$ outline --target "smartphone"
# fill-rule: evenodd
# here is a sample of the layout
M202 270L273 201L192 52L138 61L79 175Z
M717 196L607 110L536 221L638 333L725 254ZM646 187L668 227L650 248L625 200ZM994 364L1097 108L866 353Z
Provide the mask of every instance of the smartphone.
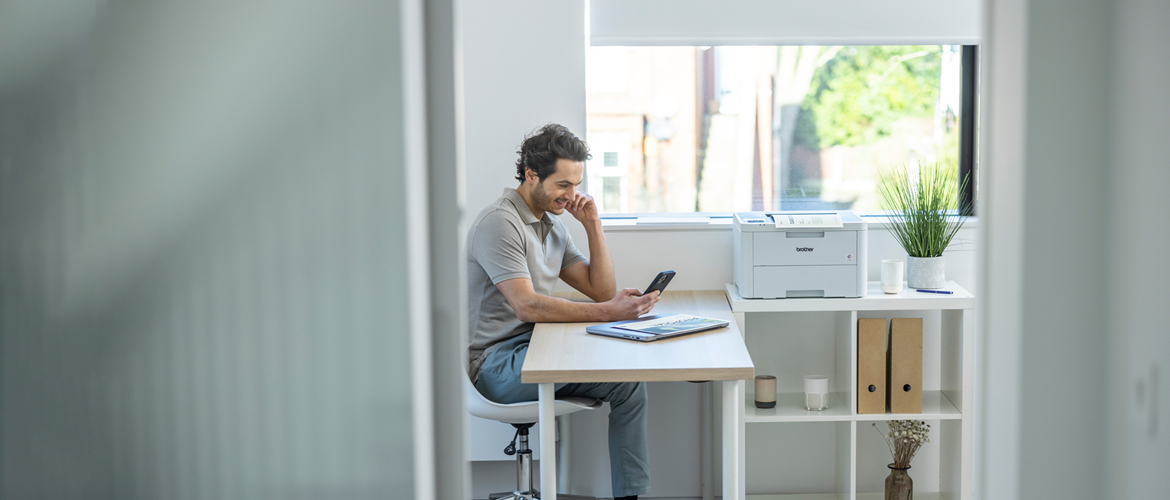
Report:
M656 290L662 293L675 275L675 271L671 270L667 270L659 273L643 294L644 295Z

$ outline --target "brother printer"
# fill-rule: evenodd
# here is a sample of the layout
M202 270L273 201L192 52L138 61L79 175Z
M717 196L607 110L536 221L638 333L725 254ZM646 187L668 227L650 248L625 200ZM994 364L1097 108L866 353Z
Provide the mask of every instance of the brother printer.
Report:
M734 214L734 278L740 295L745 298L848 297L864 297L867 287L867 223L850 211L835 212L742 212Z

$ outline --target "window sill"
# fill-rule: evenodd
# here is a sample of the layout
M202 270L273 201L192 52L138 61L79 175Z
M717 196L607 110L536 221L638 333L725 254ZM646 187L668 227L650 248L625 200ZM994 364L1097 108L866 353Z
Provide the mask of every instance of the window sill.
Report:
M657 214L622 215L602 218L603 229L607 232L642 231L728 231L733 228L731 215L725 215L675 214L665 213Z
M862 218L863 221L869 223L869 229L889 229L889 219L886 211L854 211L855 214ZM977 216L964 217L963 229L973 229L978 228L978 222L979 220Z
M728 231L734 228L730 214L705 214L664 213L660 214L635 214L602 216L603 229L607 232L666 231ZM870 224L869 229L888 229L888 219L884 211L858 211L854 213ZM978 227L978 217L967 217L964 223L963 229L974 229Z

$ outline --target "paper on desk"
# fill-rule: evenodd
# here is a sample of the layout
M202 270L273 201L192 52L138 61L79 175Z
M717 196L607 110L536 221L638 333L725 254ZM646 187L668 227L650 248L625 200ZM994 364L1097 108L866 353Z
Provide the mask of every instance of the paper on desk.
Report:
M772 214L776 228L791 228L795 227L808 228L839 228L843 227L843 222L839 214L826 213L822 214Z
M714 327L718 325L726 325L728 321L680 314L649 320L618 325L616 328L652 334L662 334L693 330L700 330Z

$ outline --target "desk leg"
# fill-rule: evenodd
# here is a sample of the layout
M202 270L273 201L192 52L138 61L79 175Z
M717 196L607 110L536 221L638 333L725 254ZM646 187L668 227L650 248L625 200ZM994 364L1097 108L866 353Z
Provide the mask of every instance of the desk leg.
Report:
M713 393L715 389L714 382L704 382L701 386L701 462L702 500L714 500L714 468L715 458L713 454L713 442L715 407L713 400Z
M571 425L570 421L571 413L556 417L557 425L557 450L558 454L557 459L557 463L558 493L566 495L571 494L570 488L571 480L569 476L571 469L570 459L571 449L571 443L570 439Z
M724 381L722 400L723 472L723 500L745 500L746 471L744 466L745 456L745 433L743 417L744 393L744 381L740 380Z
M540 472L541 479L539 488L542 500L556 500L557 496L556 467L556 456L555 433L556 429L554 405L555 401L555 385L551 383L541 383L539 387L539 412L540 434L539 438L541 455Z

